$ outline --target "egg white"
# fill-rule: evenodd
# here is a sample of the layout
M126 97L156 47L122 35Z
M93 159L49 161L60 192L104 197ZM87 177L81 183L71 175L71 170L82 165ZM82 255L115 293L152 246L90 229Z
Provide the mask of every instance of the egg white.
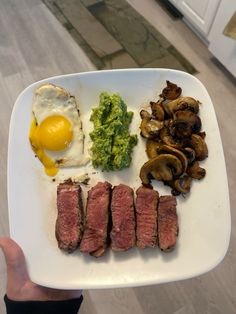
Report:
M66 90L61 87L50 84L44 84L37 88L34 95L33 99L32 108L33 114L37 121L38 125L45 119L50 116L55 115L60 115L64 117L71 123L73 132L73 136L72 140L70 144L65 150L57 152L53 152L45 149L45 152L55 163L57 167L66 167L77 166L85 164L88 160L84 155L84 134L82 130L82 123L80 117L78 105L75 97L71 96Z

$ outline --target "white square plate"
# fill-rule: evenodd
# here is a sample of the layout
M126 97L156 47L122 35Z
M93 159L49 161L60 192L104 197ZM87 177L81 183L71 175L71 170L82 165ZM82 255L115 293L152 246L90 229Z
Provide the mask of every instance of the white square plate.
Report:
M10 127L8 161L8 191L10 234L22 247L25 253L31 278L35 282L45 286L61 288L105 288L147 285L173 281L190 278L204 273L214 268L224 257L228 248L230 232L230 211L226 170L221 140L217 122L212 102L205 88L198 79L184 72L165 69L131 69L93 72L73 74L49 78L33 84L24 90L17 99L12 114ZM139 172L142 165L147 159L145 151L145 142L140 136L138 146L134 149L132 165L129 169L117 172L103 173L93 169L90 165L76 169L60 170L55 183L44 174L43 167L35 156L29 144L28 135L32 117L31 112L32 98L35 88L43 83L50 82L63 87L78 98L87 146L89 142L89 133L92 129L92 125L89 119L91 112L91 107L98 105L99 99L99 94L103 91L120 93L130 110L134 111L134 116L131 127L131 132L139 134L140 117L139 113L142 108L148 105L150 100L157 100L159 94L165 85L167 79L182 87L183 95L194 97L202 103L200 107L200 115L209 151L209 157L201 163L208 173L202 181L194 180L190 194L185 198L178 196L178 210L180 230L177 245L174 251L170 253L163 253L158 248L141 250L136 248L126 252L114 253L109 250L106 255L98 259L82 254L78 251L69 255L59 250L55 237L56 201L56 187L59 181L71 175L78 175L88 172L91 178L90 187L100 180L109 180L113 185L124 182L135 189L140 185ZM161 183L156 183L155 187L161 195L170 194L170 189ZM88 187L83 189L85 200Z

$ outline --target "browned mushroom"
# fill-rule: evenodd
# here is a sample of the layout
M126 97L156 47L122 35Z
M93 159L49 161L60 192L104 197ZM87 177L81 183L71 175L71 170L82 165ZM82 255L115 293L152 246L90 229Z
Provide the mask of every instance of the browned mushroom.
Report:
M181 161L183 169L183 172L185 172L187 168L188 164L188 161L185 155L179 150L173 147L166 145L160 145L158 148L158 153L161 154L165 153L174 155L175 156Z
M151 110L152 110L152 114L155 118L156 119L160 121L163 121L165 117L165 113L163 108L161 104L159 103L161 102L150 102Z
M176 148L180 148L184 145L183 144L180 139L176 139L170 134L169 129L168 127L163 127L160 131L159 136L162 142L169 146L171 146Z
M152 117L152 116L149 112L145 110L141 110L140 112L140 116L142 120L145 119L151 119Z
M159 132L163 127L164 126L163 122L153 119L150 113L145 110L142 110L140 113L142 120L140 127L141 131L141 135L146 138L153 138L157 136Z
M159 142L149 139L148 138L146 145L146 151L148 158L153 158L157 156L158 154L158 152L160 148L163 144Z
M191 97L181 97L179 98L174 100L163 105L164 109L169 116L171 117L175 114L174 113L180 110L185 110L190 111L197 114L199 111L199 101Z
M154 102L150 101L151 113L142 109L140 113L142 120L140 127L141 129L141 135L147 138L146 147L146 152L149 159L142 167L140 171L140 177L143 185L151 185L151 180L154 179L161 181L172 188L172 195L187 194L190 190L192 179L202 179L206 173L205 169L201 168L198 161L205 159L208 155L208 149L205 140L205 132L201 132L202 123L198 114L200 102L192 97L180 97L182 91L180 87L170 81L166 81L167 85L163 90L158 101Z
M150 183L151 178L162 181L170 181L179 176L183 173L183 169L181 161L175 156L168 154L162 154L155 157L146 162L142 167L140 171L140 178L143 184L145 185L149 185Z
M188 160L188 164L191 164L195 159L195 153L194 149L193 149L189 147L185 147L183 150L183 152L187 158Z
M201 131L203 132L199 132L198 135L202 137L204 140L206 136L206 135L205 131Z
M174 115L174 119L171 125L170 126L170 131L171 135L181 139L181 138L185 138L190 137L192 133L197 133L200 131L201 127L201 120L198 115L197 115L190 111L186 111L182 110L181 111L177 111Z
M206 144L203 138L200 136L196 134L192 134L190 143L195 152L196 156L196 160L204 160L207 156L208 158L208 149Z
M174 181L174 186L177 191L184 194L188 193L190 190L192 179L191 177L186 174L183 174L183 175L179 177L179 178Z
M204 178L206 174L206 170L203 168L199 166L199 162L197 161L195 161L192 165L188 167L187 172L189 176L195 179L200 180Z
M173 100L177 98L181 95L182 91L182 89L175 84L167 80L166 82L167 86L163 89L161 95L160 93L160 97L163 97L165 99Z

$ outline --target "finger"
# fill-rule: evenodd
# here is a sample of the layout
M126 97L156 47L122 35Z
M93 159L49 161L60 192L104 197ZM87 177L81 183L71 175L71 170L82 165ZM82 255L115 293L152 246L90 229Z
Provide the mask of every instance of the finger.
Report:
M29 278L28 274L24 255L22 250L16 242L9 238L0 238L0 247L2 250L4 254L6 262L7 268L7 280L8 278L7 284L10 285L15 284L13 285L20 286L26 282Z

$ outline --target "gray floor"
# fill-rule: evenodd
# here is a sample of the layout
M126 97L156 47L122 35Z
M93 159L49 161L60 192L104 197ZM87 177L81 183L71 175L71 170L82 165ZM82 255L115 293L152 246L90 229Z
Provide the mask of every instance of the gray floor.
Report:
M129 289L120 289L97 291L88 291L84 292L85 298L80 314L100 314L121 313L152 314L156 313L167 314L173 313L177 314L208 313L217 314L221 313L230 314L236 313L236 302L235 298L236 284L236 236L235 232L236 220L234 209L236 202L235 188L236 184L235 166L236 152L236 142L234 138L236 131L235 119L236 115L236 108L235 104L236 94L235 84L223 70L212 61L211 56L207 49L195 35L180 21L173 21L157 4L155 0L129 0L129 2L175 45L178 50L195 65L200 72L197 76L206 87L213 101L218 119L222 137L228 173L232 216L232 233L230 247L224 260L219 266L209 273L200 277L186 281L155 286ZM11 110L17 96L22 89L34 81L53 75L90 70L94 68L80 49L68 35L64 29L39 0L0 0L0 90L1 94L0 135L1 144L0 165L0 236L8 234L7 197L6 175L8 130ZM2 296L5 291L5 266L2 255L0 255L0 291ZM6 313L2 300L0 306L0 313Z

